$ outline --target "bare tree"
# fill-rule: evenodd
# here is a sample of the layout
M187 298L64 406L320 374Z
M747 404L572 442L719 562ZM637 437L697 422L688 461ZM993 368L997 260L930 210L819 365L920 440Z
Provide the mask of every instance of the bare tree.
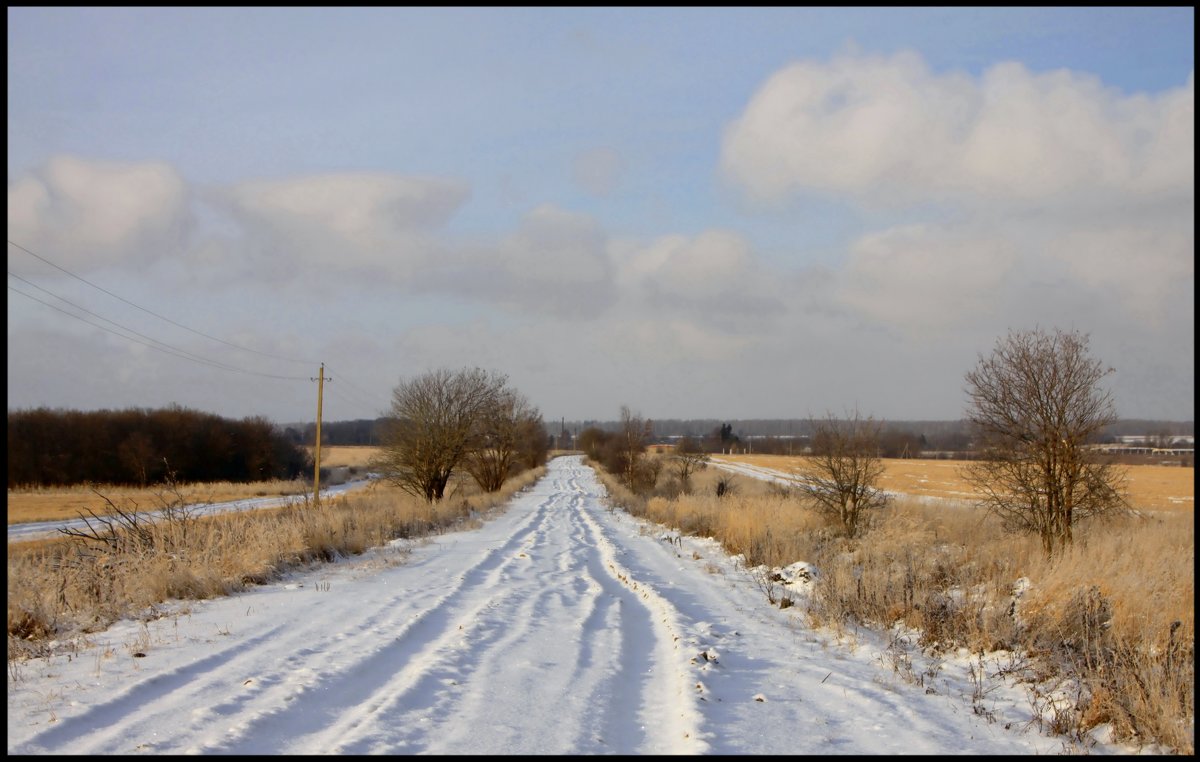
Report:
M504 388L497 392L491 404L484 407L477 419L470 450L465 458L465 468L485 492L493 492L500 489L507 478L537 456L524 451L533 445L531 434L533 429L543 429L540 415L524 396L512 389Z
M889 497L875 485L885 469L878 454L881 425L869 417L864 420L856 410L843 421L829 412L823 420L813 421L812 453L800 470L805 483L803 489L819 510L837 519L848 537L853 538L861 528L867 513L885 507Z
M546 461L550 450L551 438L547 431L540 412L535 407L523 418L518 422L518 462L530 469L543 465Z
M588 458L595 461L600 461L607 441L610 437L608 433L597 427L591 426L580 432L576 440L576 447L585 453Z
M1117 418L1110 395L1099 388L1099 381L1114 371L1089 356L1087 335L1056 330L1051 334L1038 330L1011 332L998 341L992 353L966 374L969 407L967 417L973 427L982 459L971 462L963 471L964 478L982 495L981 504L1000 517L1008 529L1039 534L1046 556L1073 542L1073 527L1081 520L1113 514L1128 508L1123 496L1124 473L1103 460L1097 451L1086 446Z
M622 405L620 412L620 428L615 439L616 451L615 468L625 484L636 491L638 486L645 481L648 476L642 463L645 458L645 449L652 432L652 422L631 411L629 407ZM655 482L658 474L656 470L653 474Z
M507 380L504 375L475 368L456 371L440 370L429 372L397 386L394 391L390 417L384 427L380 462L387 476L401 488L430 502L441 500L451 476L473 447L478 421L493 407Z
M675 446L671 462L672 470L679 480L682 491L688 495L691 491L691 478L694 473L707 467L709 455L702 451L699 444L691 437L685 436L680 439Z

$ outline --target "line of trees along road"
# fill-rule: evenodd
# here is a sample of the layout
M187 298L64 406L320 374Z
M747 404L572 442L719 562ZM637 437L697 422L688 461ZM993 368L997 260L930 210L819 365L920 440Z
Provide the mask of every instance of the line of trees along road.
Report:
M968 403L965 417L981 457L962 468L962 475L981 497L976 504L999 517L1006 530L1037 534L1048 557L1074 544L1075 527L1086 520L1108 518L1128 511L1125 472L1089 446L1118 420L1110 394L1100 387L1103 379L1115 371L1089 355L1089 337L1081 332L1037 329L1010 332L966 374ZM814 507L836 519L847 538L854 538L874 514L889 503L887 495L876 486L884 471L880 458L886 431L882 424L855 411L842 420L831 413L807 423L811 434L800 492ZM645 457L654 423L621 407L621 425L615 433L591 426L579 433L577 446L636 494L649 495L655 490L665 459ZM704 449L685 436L667 459L685 466L678 479L685 492L691 469L688 453ZM725 424L711 434L725 445L733 435L732 426Z
M308 453L288 440L267 418L253 416L238 421L175 406L158 410L142 409L77 411L41 408L8 413L8 486L60 486L87 483L146 486L170 477L179 482L249 482L311 475L312 461Z
M466 470L484 492L496 492L510 476L545 463L550 443L540 413L521 393L509 386L507 375L476 368L459 370L439 369L402 382L393 391L392 407L383 434L379 466L387 478L406 491L432 503L443 499L454 471Z

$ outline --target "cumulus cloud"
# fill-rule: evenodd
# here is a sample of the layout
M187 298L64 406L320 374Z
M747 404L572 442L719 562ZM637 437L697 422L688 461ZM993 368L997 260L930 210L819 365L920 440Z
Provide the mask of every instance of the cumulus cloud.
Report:
M235 218L251 242L240 267L249 267L260 277L271 271L292 272L305 268L344 270L369 269L394 278L410 277L431 260L436 247L428 236L462 206L470 192L464 183L444 179L411 177L385 173L340 173L244 183L214 194L215 201Z
M1194 74L1185 86L1156 95L1125 95L1089 75L1063 70L1035 74L1019 63L998 63L976 79L962 73L935 74L916 53L902 52L891 56L841 55L828 62L795 62L768 79L724 136L721 167L728 178L758 199L773 200L798 191L815 191L889 204L953 201L959 203L1006 201L1069 202L1101 194L1191 195L1194 182Z
M1001 237L979 235L923 225L907 225L864 236L851 245L837 294L842 302L875 321L907 332L935 335L961 328L964 323L977 323L995 314L1001 291L1008 287L1006 280L1016 265L1019 255L1013 246Z
M470 190L462 183L436 178L420 178L381 173L344 173L312 176L282 180L245 183L234 188L229 195L241 210L284 224L300 219L309 220L353 242L369 245L399 231L440 227L463 204Z
M639 298L642 303L656 305L665 310L679 310L694 317L726 318L736 316L762 317L780 310L780 298L775 279L764 270L755 257L748 242L738 234L727 230L707 230L695 236L667 235L643 244L629 243L614 247L613 256L618 265L617 282L630 296Z
M1065 70L1037 73L1016 62L996 64L978 75L933 72L915 52L886 56L845 54L826 62L804 61L790 65L768 78L724 136L721 170L753 199L776 202L798 194L825 194L862 208L889 209L890 226L864 233L848 245L841 268L835 269L832 299L850 314L890 332L929 341L1041 319L1047 322L1069 317L1076 326L1107 325L1123 332L1158 329L1182 311L1190 327L1192 307L1178 286L1194 277L1194 74L1182 86L1154 94L1125 94L1086 74Z
M1164 223L1158 226L1101 225L1091 229L1065 231L1047 243L1047 257L1059 257L1073 278L1090 289L1101 303L1112 306L1150 329L1161 329L1168 323L1179 322L1184 305L1194 304L1191 288L1195 275L1194 220L1189 218L1186 227Z
M457 238L441 228L469 197L469 187L456 181L376 173L322 175L243 184L211 194L215 202L235 223L235 230L196 249L208 266L225 268L228 277L251 276L259 280L300 281L327 287L335 282L380 285L409 293L438 294L501 307L523 313L575 317L595 316L613 302L612 266L607 253L607 235L595 219L548 204L529 210L510 233L472 239Z
M994 331L1026 321L1101 326L1123 333L1161 330L1169 323L1178 324L1182 314L1191 325L1191 300L1183 289L1194 277L1194 234L1190 216L1179 219L1138 220L1121 218L1080 225L1077 221L1011 217L999 225L970 220L954 224L908 224L864 235L850 245L832 297L861 317L901 334L932 340L989 327Z
M494 242L464 244L450 247L436 269L426 274L423 282L442 291L496 303L519 311L568 317L589 317L597 315L610 305L614 298L612 265L609 259L607 234L593 218L546 204L533 209L524 216L516 230Z
M656 320L614 320L598 340L609 356L620 355L630 362L636 362L643 372L652 376L665 366L680 366L701 368L715 364L732 363L746 351L762 342L760 337L712 330L689 319L667 316Z
M177 253L191 221L190 192L185 182L171 166L160 162L119 162L88 160L66 155L54 157L41 166L8 183L8 238L74 271L85 271L108 265L142 264Z

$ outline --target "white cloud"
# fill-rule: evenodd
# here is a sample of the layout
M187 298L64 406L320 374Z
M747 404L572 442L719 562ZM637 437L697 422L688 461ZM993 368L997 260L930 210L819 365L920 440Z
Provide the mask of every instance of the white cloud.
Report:
M688 319L669 316L653 320L613 320L598 339L606 348L606 355L621 355L641 368L643 373L652 378L668 367L703 368L711 364L732 363L746 351L760 342L760 337L739 335L709 329Z
M975 220L943 225L912 224L864 235L850 246L845 266L838 274L835 296L839 303L871 322L913 338L931 341L1029 322L1100 327L1126 335L1160 331L1185 319L1190 326L1192 305L1186 286L1194 279L1194 235L1190 219L1116 220L1082 225L1076 220L1013 217L998 225Z
M1185 306L1191 310L1192 292L1184 289L1195 277L1195 250L1193 220L1189 220L1186 228L1165 225L1153 227L1101 226L1092 229L1067 231L1047 243L1048 254L1061 258L1074 278L1094 292L1101 303L1124 314L1154 330L1162 329L1166 323L1178 321Z
M251 241L250 250L240 252L250 261L234 262L264 278L271 272L307 270L311 272L368 269L383 276L400 279L411 277L437 255L429 233L443 224L467 199L470 189L463 183L444 179L411 177L384 173L341 173L245 183L214 195L215 200L235 217Z
M644 244L628 242L613 246L612 255L618 267L617 280L627 297L639 300L644 305L655 305L669 312L677 310L695 317L725 318L740 315L759 317L777 312L781 306L778 279L770 276L757 261L748 242L738 234L727 230L706 230L694 237L666 235Z
M867 235L852 244L837 294L841 302L874 321L912 334L943 335L991 316L996 309L1000 290L1009 287L1005 280L1017 263L1018 254L1009 243L999 238L919 225L909 225Z
M604 230L593 218L546 204L529 211L513 232L498 239L463 243L449 243L438 262L420 278L423 286L456 296L463 296L498 305L519 313L548 314L568 318L594 317L610 306L614 298L612 267L607 254L608 240Z
M84 271L112 264L143 263L178 254L190 221L190 193L184 181L172 167L162 162L132 163L88 160L66 155L51 158L45 165L8 183L8 235L11 240L71 270Z
M309 221L351 241L366 246L374 245L401 231L436 228L445 223L467 198L470 190L462 183L442 179L409 177L383 173L344 173L310 176L283 180L250 182L235 187L230 194L239 208L268 220L284 222Z
M375 285L385 284L409 293L436 293L502 306L518 312L564 316L592 316L612 301L611 265L606 254L606 234L593 218L546 204L530 210L510 234L472 241L457 239L437 229L465 202L469 189L454 181L378 174L339 174L243 184L221 194L222 202L242 228L224 247L235 268L252 272L256 277L285 279L300 276L328 287L330 273L340 273L348 284L366 277Z
M539 287L559 287L569 288L597 286L610 280L610 267L605 254L606 234L598 223L589 216L570 212L551 205L543 205L532 210L524 217L518 230L501 241L496 253L497 264L510 276L528 279Z
M994 65L976 79L961 73L933 74L916 53L902 52L890 57L842 55L826 63L808 61L791 64L768 79L724 136L722 167L727 176L756 198L771 200L805 189L892 205L939 201L988 204L998 200L1070 203L1098 195L1157 194L1191 197L1194 183L1194 76L1185 86L1155 96L1122 94L1088 75L1063 70L1036 74L1018 62Z
M998 63L977 76L933 73L914 52L891 56L843 55L824 63L809 61L789 65L768 79L725 135L721 167L726 175L755 199L777 202L797 193L827 193L861 209L889 207L890 227L860 234L846 249L843 267L833 269L832 307L865 327L900 336L913 347L946 342L968 344L1017 326L1040 322L1134 338L1170 332L1175 342L1192 340L1190 284L1194 274L1194 74L1185 85L1157 94L1123 94L1091 76L1065 70L1035 74L1019 63Z

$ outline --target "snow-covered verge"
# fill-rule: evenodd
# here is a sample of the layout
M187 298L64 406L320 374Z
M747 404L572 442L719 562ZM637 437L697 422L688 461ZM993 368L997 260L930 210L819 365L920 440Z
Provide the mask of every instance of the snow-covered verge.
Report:
M842 638L808 627L801 605L783 609L765 603L762 570L748 570L711 540L681 537L610 507L592 470L572 456L553 460L546 476L477 529L448 533L417 544L404 541L225 599L169 604L154 621L123 621L92 637L90 648L10 665L8 689L8 754L239 753L468 753L491 754L696 753L769 754L961 754L1133 753L1098 736L1079 744L1040 731L1027 689L995 673L999 669L962 653L934 662L903 646L904 633L857 632ZM803 595L804 569L778 570L779 581Z

